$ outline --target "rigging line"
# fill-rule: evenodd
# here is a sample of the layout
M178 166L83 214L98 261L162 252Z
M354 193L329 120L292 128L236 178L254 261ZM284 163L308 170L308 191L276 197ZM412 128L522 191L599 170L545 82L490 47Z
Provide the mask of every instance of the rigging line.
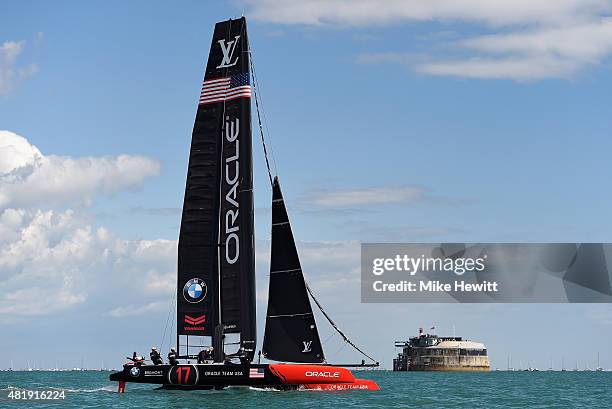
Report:
M263 119L263 122L270 145L270 151L274 168L275 174L278 174L277 165L274 152L271 132L269 130L267 118L265 111L265 107L263 103L263 98L261 92L261 88L258 97L261 104L261 111ZM254 66L254 60L251 52L251 61L253 61L252 68L253 73L254 81L255 82L259 83L257 79L256 72Z
M326 344L327 342L333 338L336 334L335 332L332 332L331 335L330 335L323 341L322 345Z
M174 306L175 313L173 315L172 313L172 318L170 328L171 332L174 327L175 319L177 314L176 313L176 308L178 303L178 299L177 302ZM171 343L171 339L173 338L169 338L169 348L167 349L170 349ZM175 332L176 334L178 331L178 327ZM178 344L177 346L177 352L178 350Z
M319 309L328 321L337 332L341 335L345 342L352 346L355 349L363 355L374 362L378 362L376 360L362 350L349 339L338 327L331 318L325 311L322 306L314 295L308 284L305 281L306 288L308 292Z
M253 76L253 87L258 123L265 159L268 174L271 186L273 186L273 180L265 141L259 106L256 79L253 62L252 53L250 47L250 42L247 43L248 50L250 57L250 64L251 72Z
M169 308L168 314L161 342L159 347L163 349L165 338L168 326L168 324L170 320L170 316L174 310L173 305L174 307L174 301L178 290L176 290L171 300L171 302Z
M337 354L338 354L346 347L347 343L343 343L339 349L333 354L331 355L333 356L337 356Z

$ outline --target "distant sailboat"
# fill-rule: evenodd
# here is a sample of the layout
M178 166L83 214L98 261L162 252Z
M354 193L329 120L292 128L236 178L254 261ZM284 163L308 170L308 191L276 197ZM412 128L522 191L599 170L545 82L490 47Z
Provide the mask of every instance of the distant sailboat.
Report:
M603 371L603 369L600 365L600 355L598 351L597 356L597 364L596 371Z
M566 371L565 367L564 366L564 357L562 357L561 370L562 372Z
M253 186L251 120L251 96L258 91L251 87L252 68L245 18L216 23L192 137L178 248L176 352L182 363L170 365L142 365L141 361L125 365L122 371L110 375L111 380L120 382L118 390L123 391L126 382L159 384L168 389L201 389L222 388L229 385L262 386L284 389L304 388L326 390L360 389L377 390L378 386L373 381L356 379L349 369L328 364L324 354L310 300L312 299L345 342L370 359L343 334L320 306L305 281L278 177L273 177L269 166L263 135L262 140L272 191L272 230L268 304L262 354L266 359L290 363L254 364L257 332L256 324ZM360 363L352 366L378 366L378 361L371 364ZM195 365L190 360L201 361Z
M548 371L553 371L553 359L551 355L550 361L550 365L548 369Z

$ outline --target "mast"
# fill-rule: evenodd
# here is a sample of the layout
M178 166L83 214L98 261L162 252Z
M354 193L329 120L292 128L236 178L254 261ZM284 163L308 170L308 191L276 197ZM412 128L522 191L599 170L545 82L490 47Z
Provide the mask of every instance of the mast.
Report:
M210 336L215 347L215 362L224 361L223 342L225 333L240 333L242 356L252 360L256 338L255 305L254 228L252 178L252 157L249 59L246 20L243 18L216 23L193 131L179 241L177 289L177 345L180 349L180 336ZM202 346L191 343L183 356L191 355L189 349Z

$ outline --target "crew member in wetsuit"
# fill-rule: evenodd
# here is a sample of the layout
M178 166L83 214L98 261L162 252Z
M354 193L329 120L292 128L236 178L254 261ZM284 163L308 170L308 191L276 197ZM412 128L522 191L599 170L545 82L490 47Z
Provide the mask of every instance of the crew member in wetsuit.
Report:
M209 348L201 350L198 355L198 363L205 363L209 362L213 360L213 347L209 347Z
M200 364L205 363L207 359L207 350L204 349L200 351L197 356L197 363Z
M168 354L169 365L176 365L177 363L178 356L177 355L176 350L173 346Z
M131 359L134 363L136 365L141 365L144 363L144 359L142 356L138 356L137 354L138 353L134 351Z
M159 365L163 364L163 361L160 355L155 346L153 346L150 353L150 358L154 365Z
M250 362L246 352L244 349L245 348L241 346L238 352L239 359L241 364L243 365L247 365Z

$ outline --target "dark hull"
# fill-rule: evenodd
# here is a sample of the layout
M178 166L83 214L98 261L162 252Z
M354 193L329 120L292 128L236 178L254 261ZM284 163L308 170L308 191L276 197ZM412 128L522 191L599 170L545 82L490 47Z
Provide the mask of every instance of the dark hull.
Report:
M288 390L302 388L324 390L345 390L350 389L377 390L378 386L373 381L356 379L348 369L322 365L276 364L255 364L247 365L227 364L181 364L172 366L168 365L138 365L126 364L123 370L110 375L110 380L120 382L119 391L127 383L140 383L156 385L160 385L162 389L187 390L194 390L221 389L231 386L242 386Z
M252 365L248 367L237 364L181 364L176 366L164 365L144 365L138 366L126 365L122 371L110 375L110 381L119 381L163 385L169 389L192 389L196 387L209 387L239 385L262 386L282 383L279 379L268 370L268 365ZM262 368L265 375L261 378L249 377L250 368Z

